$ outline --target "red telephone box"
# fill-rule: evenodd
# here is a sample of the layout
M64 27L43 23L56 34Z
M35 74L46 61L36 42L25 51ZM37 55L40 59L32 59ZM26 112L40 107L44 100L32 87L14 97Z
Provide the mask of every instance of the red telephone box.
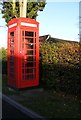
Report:
M22 88L35 86L39 85L39 23L33 19L27 18L13 18L8 24L8 85L15 88Z

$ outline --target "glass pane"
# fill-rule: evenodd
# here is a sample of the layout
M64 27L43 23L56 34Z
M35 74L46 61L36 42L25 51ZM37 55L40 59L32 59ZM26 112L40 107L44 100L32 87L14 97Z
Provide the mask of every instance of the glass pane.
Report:
M12 43L14 43L14 38L11 38L10 41Z
M28 56L27 59L27 61L35 61L36 59L36 57L34 56Z
M14 62L10 62L10 66L13 66L14 64Z
M24 44L22 44L22 48L24 48Z
M24 38L22 38L23 43L24 42Z
M36 49L36 45L34 44L27 44L26 47L28 49Z
M34 42L36 43L36 37Z
M24 69L22 69L22 73L24 74Z
M31 73L35 74L36 70L35 68L30 68L32 69L26 69L25 72L27 73Z
M36 36L36 31L35 33L35 38Z
M10 36L14 36L14 32L12 32L11 31Z
M14 71L14 66L10 66L10 72Z
M10 56L10 60L14 60L14 56Z
M29 43L33 43L34 41L34 39L32 38L25 38L25 42Z
M24 67L24 62L22 62L22 67Z
M35 79L35 75L31 74L33 75L27 75L25 76L25 80L30 80Z
M28 55L36 55L36 50L27 50L26 53Z
M14 51L12 50L10 50L10 54L13 55L14 53Z
M22 77L23 81L25 79L23 74Z
M13 80L14 78L14 74L12 73L10 73L10 76Z
M22 62L24 62L24 56L22 56Z
M14 72L14 68L11 68L10 71L13 75Z
M34 62L27 62L25 65L25 67L35 67L36 65L36 63Z
M34 32L25 31L25 36L29 36L33 37L34 36Z
M12 44L9 46L12 48L14 48L14 45Z
M22 36L24 36L24 31L22 31Z

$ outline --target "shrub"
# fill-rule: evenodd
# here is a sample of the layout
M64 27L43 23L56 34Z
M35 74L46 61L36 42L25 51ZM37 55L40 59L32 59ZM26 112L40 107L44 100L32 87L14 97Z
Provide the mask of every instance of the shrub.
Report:
M59 90L68 92L73 93L79 93L81 89L81 73L80 52L80 47L78 43L79 42L74 42L58 41L48 41L40 43L40 84L44 86L43 87L50 89L55 89L53 90L59 91ZM2 52L2 58L0 53L0 59L2 59L2 72L3 74L7 74L7 49L3 48L1 48L0 51L1 54Z
M64 41L63 43L63 41L57 42L48 41L46 42L40 43L40 55L41 53L40 60L40 64L41 62L40 68L41 74L40 79L40 83L45 87L51 89L66 91L66 92L70 90L70 92L75 93L79 92L80 90L81 85L80 87L80 85L81 81L80 83L81 78L80 71L79 58L80 60L79 51L79 44L74 42L68 42Z

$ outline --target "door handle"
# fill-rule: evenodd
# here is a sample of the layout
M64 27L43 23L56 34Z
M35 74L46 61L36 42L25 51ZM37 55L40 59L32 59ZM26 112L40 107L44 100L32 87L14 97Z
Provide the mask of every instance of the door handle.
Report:
M22 51L20 51L20 54L22 54Z

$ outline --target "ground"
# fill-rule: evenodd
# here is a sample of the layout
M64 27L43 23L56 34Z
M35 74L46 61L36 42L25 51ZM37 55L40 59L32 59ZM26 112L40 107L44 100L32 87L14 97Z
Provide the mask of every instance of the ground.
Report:
M18 102L24 106L34 111L35 113L36 111L39 115L44 116L48 118L81 118L81 99L74 95L66 95L65 97L65 93L61 92L57 93L56 91L50 90L46 90L42 88L39 87L35 88L29 88L21 90L16 90L12 89L7 86L7 77L5 76L3 76L3 82L2 80L3 86L3 93L5 94L14 100Z

